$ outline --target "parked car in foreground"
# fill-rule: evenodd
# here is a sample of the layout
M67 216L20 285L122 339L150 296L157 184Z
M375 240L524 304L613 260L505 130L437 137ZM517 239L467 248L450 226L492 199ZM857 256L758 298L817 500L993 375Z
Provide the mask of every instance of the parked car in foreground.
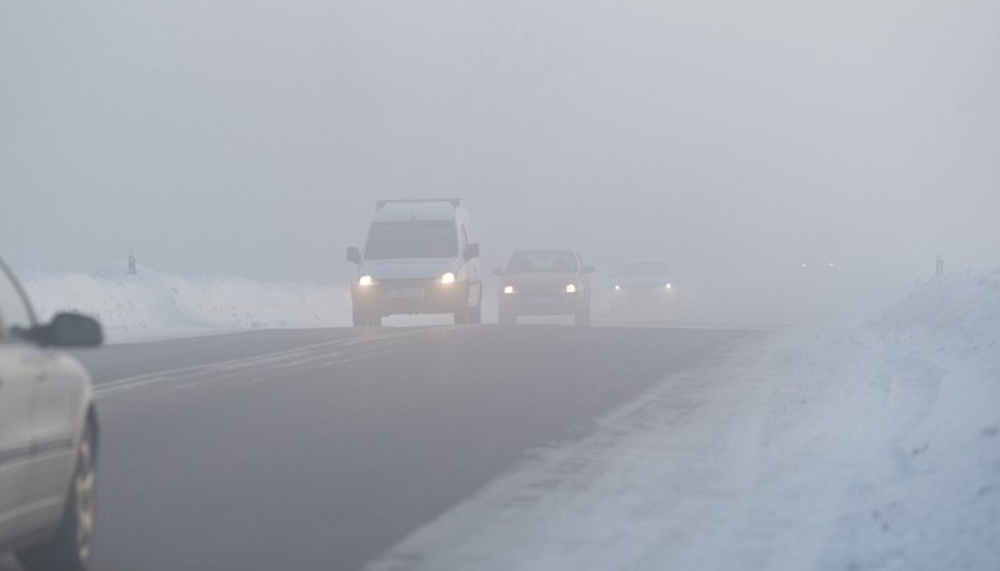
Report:
M353 326L380 326L384 316L396 314L453 314L456 323L479 323L481 318L482 282L479 259L479 246L468 214L459 199L379 201L364 248L352 247L347 249L347 259L358 265L358 275L352 286Z
M493 271L504 279L498 294L499 320L501 324L515 324L519 316L573 315L576 325L589 325L591 314L591 290L589 276L595 269L585 264L577 251L570 249L526 249L514 252L505 268Z
M96 463L98 448L98 422L89 375L80 363L60 348L98 346L104 339L98 321L77 314L59 314L49 324L39 325L22 289L8 268L0 260L0 554L13 551L26 571L86 571L90 557L95 517Z
M663 312L676 309L680 302L680 292L673 269L666 261L655 259L635 260L625 262L617 269L612 277L613 284L611 294L611 310L613 315L621 316L630 312Z

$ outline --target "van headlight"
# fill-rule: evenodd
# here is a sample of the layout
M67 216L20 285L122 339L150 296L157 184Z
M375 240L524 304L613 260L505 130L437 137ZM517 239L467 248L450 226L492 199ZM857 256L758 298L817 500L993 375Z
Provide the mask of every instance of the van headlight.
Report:
M440 281L441 284L452 284L456 282L456 278L455 274L451 272L447 272L441 276Z
M369 287L375 285L376 282L372 276L367 274L361 276L358 281L358 285L362 287Z
M666 283L664 287L665 287L666 290L670 290L673 288L672 283Z
M503 293L507 295L512 295L517 293L517 289L513 286L512 285L508 285L503 288Z
M568 293L572 294L577 292L577 286L574 284L567 284L565 287L565 292Z

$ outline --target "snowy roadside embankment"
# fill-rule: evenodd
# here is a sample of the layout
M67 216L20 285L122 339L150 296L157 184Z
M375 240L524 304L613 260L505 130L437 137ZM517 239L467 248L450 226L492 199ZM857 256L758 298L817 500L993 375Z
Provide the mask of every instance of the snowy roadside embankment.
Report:
M307 284L268 284L228 276L178 277L142 268L134 275L129 275L122 264L92 275L67 273L55 274L20 272L19 276L41 321L49 320L57 311L77 311L100 319L110 342L171 337L265 328L296 328L342 326L350 322L349 292L340 288Z
M840 527L851 551L860 555L858 568L1000 569L1000 350L1000 271L981 271L956 275L926 284L872 325L872 330L885 342L885 356L879 379L887 417L892 417L886 453L863 474L853 499L868 511L858 511Z
M749 342L722 363L670 377L655 389L604 418L587 438L569 445L547 449L403 541L370 568L374 570L418 569L541 570L807 570L1000 569L1000 332L1000 271L965 273L929 283L867 326L854 329L800 329Z

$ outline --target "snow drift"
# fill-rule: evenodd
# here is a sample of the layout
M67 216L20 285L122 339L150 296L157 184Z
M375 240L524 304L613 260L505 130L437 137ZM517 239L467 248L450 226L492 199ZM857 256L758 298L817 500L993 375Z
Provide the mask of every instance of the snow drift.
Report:
M995 347L1000 338L1000 270L977 270L949 276L931 281L916 289L904 301L889 309L873 326L887 336L899 342L910 340L927 342L935 339L940 345L937 350L961 353L975 353L989 346Z
M137 274L129 275L124 264L117 264L91 275L70 273L55 274L20 272L19 276L41 321L48 320L57 311L76 311L99 318L111 342L265 328L296 328L342 326L350 323L350 293L340 288L307 284L270 284L222 275L195 277L178 277L140 267Z
M484 571L641 569L732 570L847 570L962 569L993 571L1000 565L1000 318L1000 271L980 271L945 277L925 284L866 326L848 329L802 328L751 341L720 362L671 377L645 395L607 415L583 440L535 451L528 460L440 518L410 535L369 567L371 571L477 569Z

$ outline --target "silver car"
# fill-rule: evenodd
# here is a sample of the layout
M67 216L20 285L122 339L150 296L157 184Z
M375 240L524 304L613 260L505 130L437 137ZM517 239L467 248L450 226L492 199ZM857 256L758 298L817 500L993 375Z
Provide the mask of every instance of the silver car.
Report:
M591 309L591 293L589 275L595 271L593 267L585 265L579 253L570 249L529 249L514 252L505 268L493 271L504 279L498 294L499 320L501 324L514 324L519 316L573 315L576 325L586 325L590 323Z
M12 551L27 571L83 571L87 569L94 527L95 463L98 446L98 424L89 375L77 360L57 348L95 346L103 341L101 326L94 319L74 314L58 314L50 324L39 325L23 291L7 267L0 260L0 553Z

